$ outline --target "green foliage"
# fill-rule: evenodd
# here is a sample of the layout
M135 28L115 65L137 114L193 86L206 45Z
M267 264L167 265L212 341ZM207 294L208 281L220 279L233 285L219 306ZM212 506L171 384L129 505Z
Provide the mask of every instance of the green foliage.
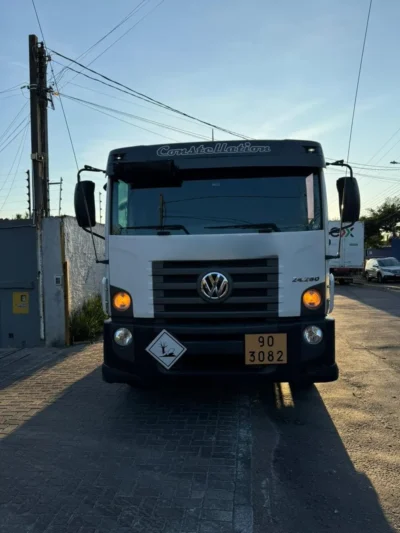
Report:
M102 334L103 328L103 323L106 317L103 311L100 294L90 298L84 302L81 308L72 312L70 318L70 334L73 342L77 342L88 341L93 342Z
M26 211L24 215L20 214L16 214L14 217L15 220L20 220L25 219L23 220L29 219L29 213L27 212Z
M365 231L365 241L366 247L378 248L388 243L384 241L382 233L386 233L390 234L390 238L399 236L400 228L400 197L395 198L390 198L377 208L368 210L368 214L360 219L364 221Z

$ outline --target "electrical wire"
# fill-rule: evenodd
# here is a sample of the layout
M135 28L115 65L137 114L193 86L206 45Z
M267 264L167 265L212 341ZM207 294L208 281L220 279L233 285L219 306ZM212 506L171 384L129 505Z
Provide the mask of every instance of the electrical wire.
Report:
M146 18L158 8L166 0L162 0L133 25L130 28L114 41L106 48L92 60L86 65L86 67L90 66L121 40L136 27ZM63 89L69 83L79 75L77 74L61 88Z
M360 61L357 81L354 102L350 129L348 146L347 157L347 164L349 160L351 146L355 114L356 108L362 69L366 42L367 39L369 23L372 5L373 0L370 0L365 30L363 43L361 56Z
M77 57L76 60L82 59L109 36L119 28L133 16L150 1L148 0L141 0L138 5L125 16L122 20L103 36L99 39L84 52ZM64 68L57 74L58 78L58 84L61 80L64 75L65 75L66 69Z
M19 147L19 158L15 173L11 183L11 185L7 195L6 195L5 199L0 207L0 212L2 211L10 195L14 185L19 169L21 161L25 143L29 124L27 124L25 128L24 134ZM17 153L18 155L18 150Z
M1 94L14 91L19 89L23 83L19 84L18 84L7 89L1 90L0 93Z
M0 149L0 153L2 153L14 140L20 136L23 131L26 124L30 122L29 117L27 117L23 122L24 124L22 128L12 137L7 144Z
M27 106L27 103L24 103L20 110L3 133L0 136L0 143L1 143L4 137L8 133L10 129Z
M143 105L127 99L116 96L106 92L96 90L91 87L89 87L75 83L71 81L70 85L78 87L82 89L90 91L125 103L148 110L151 110L152 112L164 115L164 116L173 117L178 120L188 123L193 124L192 120L184 118L170 112L163 111L156 109L153 107ZM389 170L395 170L392 166Z
M98 104L62 93L63 97L78 102L84 103L91 106L111 112L125 116L147 123L154 125L180 133L198 138L202 140L207 140L208 138L203 135L190 131L179 128L163 123L159 122L136 115L123 111L112 108Z
M172 107L129 87L84 65L62 54L51 49L49 51L66 60L71 61L86 70L126 90L130 96L144 100L152 104L186 117L215 129L246 140L250 140L250 137L241 134L206 121ZM97 79L92 77L96 81L100 81ZM111 86L115 89L118 87Z
M24 134L18 147L16 153L9 171L6 178L0 188L0 192L1 192L7 183L8 179L12 173L14 168L15 163L18 157L18 156L22 150L22 147L25 141L27 129L28 129L29 123L28 124L27 123L22 131Z
M78 172L79 170L79 166L75 149L74 144L72 138L71 131L68 122L61 96L60 96L60 103L66 126L71 146L76 165ZM31 0L42 37L45 48L47 48L43 31L40 21L37 9L36 10L35 0ZM52 73L53 78L58 92L59 92L58 86L53 67L50 61L50 66Z
M82 105L97 112L110 117L114 119L132 126L141 130L144 131L148 132L165 139L175 142L179 142L178 139L173 138L169 137L166 136L149 129L145 128L142 127L127 121L123 119L121 119L103 111L94 108L87 104L81 103L80 104Z

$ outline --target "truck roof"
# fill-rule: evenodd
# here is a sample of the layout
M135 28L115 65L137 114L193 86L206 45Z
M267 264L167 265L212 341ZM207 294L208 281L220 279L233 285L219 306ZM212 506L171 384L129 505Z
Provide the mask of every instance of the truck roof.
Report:
M319 168L325 168L325 160L320 143L313 141L291 140L241 140L237 141L218 141L202 142L170 143L155 145L146 145L120 148L110 151L107 166L107 174L113 174L115 165L134 163L140 163L172 160L177 167L183 169L191 169L254 166L260 167L267 166L285 166Z

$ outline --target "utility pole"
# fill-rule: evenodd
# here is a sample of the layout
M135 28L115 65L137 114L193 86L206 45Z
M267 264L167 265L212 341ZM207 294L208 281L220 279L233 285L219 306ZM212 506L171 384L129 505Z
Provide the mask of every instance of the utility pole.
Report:
M30 171L28 170L26 171L27 177L27 185L28 193L27 191L28 201L28 211L29 219L33 218L32 217L31 198L31 188L30 175Z
M212 140L214 143L215 138L214 140L214 129L212 129Z
M102 223L102 196L100 191L99 193L99 211L100 223Z
M49 216L50 211L49 200L49 171L48 148L48 133L47 110L48 101L47 78L47 61L46 52L43 43L39 43L36 35L29 35L29 44L30 82L29 88L30 92L31 134L31 152L33 176L32 175L33 191L33 210L35 218L35 224L40 225L41 218Z

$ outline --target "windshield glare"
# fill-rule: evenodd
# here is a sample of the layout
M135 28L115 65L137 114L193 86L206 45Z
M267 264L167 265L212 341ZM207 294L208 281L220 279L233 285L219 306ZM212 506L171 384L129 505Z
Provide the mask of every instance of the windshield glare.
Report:
M131 179L114 181L112 196L112 234L127 235L157 235L160 226L168 226L168 234L256 233L260 231L278 231L285 232L318 230L322 228L319 175L303 169L302 174L268 175L264 172L260 177L218 177L214 171L199 179L184 176L182 181L178 186L168 187L152 187L140 188L143 186Z
M383 259L379 260L379 266L384 267L390 267L399 266L400 264L400 263L397 259L393 258L385 258L387 259Z

